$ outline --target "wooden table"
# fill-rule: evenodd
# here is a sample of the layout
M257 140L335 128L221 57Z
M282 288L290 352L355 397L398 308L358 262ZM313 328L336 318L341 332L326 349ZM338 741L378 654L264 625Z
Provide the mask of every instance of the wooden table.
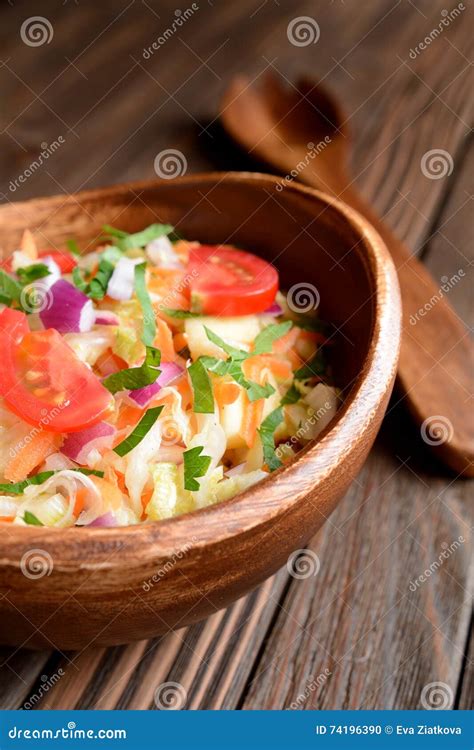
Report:
M3 200L10 201L134 179L155 177L154 158L162 149L180 149L190 171L259 168L224 138L216 119L218 99L231 75L243 70L256 80L267 70L277 71L290 80L301 71L324 80L343 100L354 135L354 173L367 198L426 263L440 283L459 274L448 295L461 317L473 321L469 301L470 266L469 227L473 158L468 151L469 111L469 47L473 12L439 0L375 0L369 3L278 0L200 1L198 10L180 15L171 1L43 2L39 11L50 23L48 43L32 47L23 23L33 11L31 3L2 3L0 17L2 109L1 164ZM187 693L186 708L418 708L426 685L439 682L449 705L467 708L472 688L472 639L469 646L470 539L469 484L450 474L432 458L395 393L381 434L365 467L340 506L310 546L320 559L319 574L298 581L284 569L247 597L202 623L158 639L107 649L91 647L79 654L1 649L0 705L5 709L32 705L43 708L153 708L155 688L165 682L181 683ZM313 16L320 32L317 42L297 47L287 37L288 23L298 16ZM441 173L423 174L420 162L431 149L442 149ZM40 150L55 142L61 143L39 167L31 168ZM168 29L167 38L148 58L142 52Z

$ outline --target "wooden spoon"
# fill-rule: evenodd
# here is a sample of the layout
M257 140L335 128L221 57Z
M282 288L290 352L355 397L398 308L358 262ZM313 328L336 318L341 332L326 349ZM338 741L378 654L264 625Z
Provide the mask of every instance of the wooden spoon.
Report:
M424 267L409 250L376 215L352 185L348 167L349 159L349 141L344 117L337 103L323 88L307 80L300 80L296 88L288 89L276 76L269 74L258 89L251 86L247 78L239 76L232 81L221 102L220 116L224 126L233 138L251 154L292 178L291 172L296 169L298 178L309 185L338 197L365 216L379 232L392 255L398 273L402 296L404 321L401 352L398 370L398 385L420 429L422 437L453 470L474 477L474 441L472 413L469 407L469 397L472 392L472 345L465 327L444 296L440 296L439 286ZM425 306L435 294L438 300L424 316ZM318 155L310 159L308 154L315 150Z

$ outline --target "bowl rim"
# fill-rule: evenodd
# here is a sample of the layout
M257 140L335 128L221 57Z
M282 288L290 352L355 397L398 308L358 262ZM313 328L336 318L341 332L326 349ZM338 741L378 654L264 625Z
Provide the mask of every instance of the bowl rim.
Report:
M378 408L392 386L399 356L401 333L401 301L397 275L393 261L381 237L367 220L340 200L321 191L291 181L283 190L327 204L314 220L329 208L334 210L360 238L353 248L366 264L373 291L375 313L369 347L363 366L332 423L289 463L247 490L228 500L172 518L156 522L108 528L69 527L61 528L9 526L2 542L2 563L20 564L15 555L20 547L43 544L55 549L55 571L94 567L87 553L101 559L104 568L122 567L128 562L136 561L136 543L159 559L171 556L187 546L196 551L213 543L220 543L238 534L244 534L288 511L335 472L354 441L361 437L377 414ZM205 182L234 183L243 187L250 183L276 190L282 179L264 172L204 172L173 179L173 187ZM66 195L46 196L21 202L50 203L86 200L106 191L112 196L125 191L149 189L164 186L164 180L144 180L96 188ZM301 476L304 464L313 466L316 474L301 483ZM78 543L85 559L80 562L74 552ZM0 207L0 220L2 212L16 207L14 203ZM270 484L275 488L270 499L267 490ZM109 556L119 545L121 554Z

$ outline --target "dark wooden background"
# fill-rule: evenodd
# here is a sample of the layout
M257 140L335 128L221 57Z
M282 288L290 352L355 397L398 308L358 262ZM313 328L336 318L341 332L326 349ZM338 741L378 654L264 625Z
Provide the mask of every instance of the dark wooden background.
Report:
M177 148L186 156L188 171L259 168L225 139L216 119L218 100L232 74L242 71L257 79L268 68L292 78L302 71L325 81L343 100L354 135L354 173L364 193L439 279L463 269L466 276L450 291L450 300L467 323L472 321L469 269L472 263L472 154L468 150L470 114L469 42L472 36L473 10L464 10L421 54L409 54L456 5L439 0L391 0L315 2L300 0L198 0L199 10L147 61L142 52L174 21L177 2L148 0L10 2L0 6L1 155L1 200L10 201L154 176L154 158L162 149ZM467 708L472 690L472 643L469 651L472 499L469 484L444 470L432 458L395 394L381 433L368 462L341 505L311 544L321 563L319 574L303 580L290 579L285 569L252 594L200 624L155 640L109 649L91 647L79 654L0 649L0 706L13 709L43 692L42 708L149 708L160 683L179 682L187 692L186 708L288 708L299 698L304 709L419 708L424 686L441 682L451 706ZM288 42L287 24L297 16L312 16L320 26L320 41L302 48ZM431 149L445 149L454 161L452 173L437 181L423 176L420 158ZM51 42L35 47L23 43L20 31L25 19L40 14L52 23ZM46 163L15 190L10 185L36 158L40 148L60 138L65 141ZM466 539L428 580L413 592L409 586L459 535ZM61 675L55 687L46 693L41 687L54 675Z

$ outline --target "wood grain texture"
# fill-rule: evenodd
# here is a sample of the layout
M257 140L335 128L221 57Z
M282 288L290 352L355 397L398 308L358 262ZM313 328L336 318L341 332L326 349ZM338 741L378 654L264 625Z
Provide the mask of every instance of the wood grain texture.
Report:
M410 3L385 0L362 4L332 3L321 7L308 0L265 2L251 0L207 6L145 64L139 55L172 21L176 3L146 1L159 18L141 4L118 1L64 6L45 0L40 11L54 23L54 43L35 50L20 43L19 28L26 14L24 4L2 5L0 15L1 60L9 63L0 68L5 104L1 111L0 160L5 201L154 176L153 161L160 149L178 148L185 154L189 170L255 168L221 134L214 119L219 98L231 75L242 71L254 78L273 65L292 80L302 73L322 79L344 100L354 138L353 170L358 185L380 214L424 261L438 279L468 265L462 258L470 244L466 229L472 188L467 168L462 170L467 148L462 135L468 97L458 81L469 59L469 16L458 18L413 62L408 53L439 23L443 2L427 0ZM465 616L454 615L438 634L427 617L434 617L427 590L438 609L437 620L463 604L473 576L464 568L464 546L447 561L454 580L443 572L423 585L419 601L405 584L435 559L452 524L472 523L469 483L446 477L419 443L418 436L399 406L393 411L361 476L337 511L350 540L350 544L329 524L314 546L318 554L332 529L334 540L316 578L286 583L286 568L280 573L281 587L264 605L264 618L247 622L242 649L238 631L213 671L211 696L200 698L200 707L252 707L251 695L266 708L278 708L306 690L306 672L316 678L329 661L326 653L300 629L297 634L303 646L298 668L281 673L283 656L271 651L279 645L271 635L276 625L284 638L286 610L296 596L293 586L303 584L310 604L326 586L335 596L326 595L315 624L308 620L307 630L340 660L351 645L355 672L348 663L315 691L309 691L309 704L328 707L364 706L416 708L423 685L440 678L453 686L461 680L459 652L464 650L468 635ZM70 670L60 655L38 663L32 653L1 651L2 706L21 706L26 697L24 681L32 687L63 664L75 685L57 707L92 707L91 697L107 706L147 708L153 699L153 673L168 656L181 674L194 654L190 648L206 626L192 626L184 642L171 635L140 659L139 645L107 650L98 669ZM454 157L456 167L446 180L421 180L419 160L428 149L443 147ZM322 31L317 44L296 49L286 41L287 22L298 15L315 16ZM8 185L36 158L42 141L51 142L62 133L67 141L48 163L12 192ZM432 543L434 557L409 538L405 529L415 516L414 503L423 511L415 523L420 541L434 530L442 508L443 525ZM465 322L472 323L468 290L464 280L450 291L449 298ZM468 707L472 654L463 679L460 707ZM397 605L396 591L382 560L406 594L403 606ZM192 692L200 694L201 679L208 685L206 668L194 676ZM358 589L362 598L345 597L344 585L360 574L348 589ZM358 643L352 632L361 636L375 622L373 631ZM439 666L455 654L454 662L447 672ZM273 704L270 674L278 684ZM265 695L264 701L256 687L257 676ZM130 53L143 64L134 68ZM324 699L324 690L329 690L334 702ZM421 615L412 605L423 603ZM389 550L369 564L389 544ZM66 124L47 108L52 106Z

